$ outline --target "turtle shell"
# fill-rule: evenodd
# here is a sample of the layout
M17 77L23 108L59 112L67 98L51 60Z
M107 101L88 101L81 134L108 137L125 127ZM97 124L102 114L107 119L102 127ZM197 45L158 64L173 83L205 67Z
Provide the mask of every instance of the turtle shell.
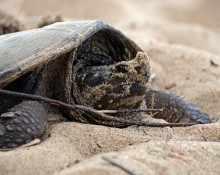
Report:
M121 61L129 59L134 58L137 52L141 50L135 43L118 30L106 23L102 21L97 20L95 21L67 22L62 22L53 24L42 28L20 32L4 35L0 36L0 88L3 88L10 83L23 75L37 67L47 63L50 61L60 57L62 55L80 46L85 41L95 34L101 31L105 31L105 34L117 39L117 43L123 45L124 52L127 52L127 56L122 58L117 61Z

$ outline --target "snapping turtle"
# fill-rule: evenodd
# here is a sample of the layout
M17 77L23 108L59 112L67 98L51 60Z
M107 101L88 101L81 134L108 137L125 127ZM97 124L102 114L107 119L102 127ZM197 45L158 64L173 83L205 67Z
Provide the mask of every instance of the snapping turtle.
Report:
M0 88L3 89L39 95L55 99L71 104L78 104L91 107L99 110L104 109L123 109L144 107L153 108L163 108L162 112L157 113L154 117L164 119L169 122L198 123L211 123L208 115L199 111L198 107L194 104L188 103L178 96L174 94L160 90L152 89L149 84L150 75L151 71L147 54L142 52L141 48L119 31L106 23L102 21L88 21L86 22L67 22L57 23L38 29L20 32L4 35L0 37L0 44L1 48L0 53ZM12 148L23 144L35 138L41 137L45 132L47 121L47 111L44 104L34 101L17 99L19 98L4 95L0 95L0 148ZM101 124L109 126L123 126L122 124L96 117L82 111L62 109L62 114L70 120L88 123Z

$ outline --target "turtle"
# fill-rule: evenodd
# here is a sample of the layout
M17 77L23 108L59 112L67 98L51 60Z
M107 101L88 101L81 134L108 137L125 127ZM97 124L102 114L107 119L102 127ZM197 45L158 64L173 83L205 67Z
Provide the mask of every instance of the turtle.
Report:
M37 95L61 101L69 104L89 107L95 110L111 110L124 109L153 108L164 109L153 116L156 118L160 118L172 123L190 123L203 124L212 122L208 114L201 112L198 106L188 102L176 94L155 88L151 87L151 69L149 61L149 57L138 45L119 30L107 23L101 20L88 21L60 22L40 28L8 34L0 36L0 89ZM48 106L44 103L32 100L27 100L0 94L0 148L15 148L36 138L41 138L45 132L48 120ZM80 110L59 109L64 117L71 121L104 125L114 127L125 127L127 124L96 117L91 113ZM127 115L120 115L117 117L122 117Z

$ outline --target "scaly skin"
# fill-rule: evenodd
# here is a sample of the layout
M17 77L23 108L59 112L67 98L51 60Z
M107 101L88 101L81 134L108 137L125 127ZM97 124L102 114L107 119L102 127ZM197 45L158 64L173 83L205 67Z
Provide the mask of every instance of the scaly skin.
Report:
M171 123L193 123L200 124L211 123L211 119L209 118L208 114L204 113L203 114L195 104L189 103L179 96L173 93L168 92L161 90L154 90L152 89L147 91L145 98L147 108L158 108L163 109L163 111L155 114L154 117L157 118L163 119Z
M46 128L47 122L47 114L43 106L43 105L38 102L32 101L24 101L14 107L7 112L2 114L0 118L0 148L14 148L26 143L36 138L40 138L44 133Z

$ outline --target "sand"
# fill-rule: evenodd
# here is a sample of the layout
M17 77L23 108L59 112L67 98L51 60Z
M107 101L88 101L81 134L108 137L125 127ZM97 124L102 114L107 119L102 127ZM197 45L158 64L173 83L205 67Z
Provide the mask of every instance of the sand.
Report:
M140 45L149 55L152 69L155 75L154 85L176 93L185 97L188 101L198 104L202 111L206 112L213 116L220 116L220 43L220 1L196 0L190 1L178 0L155 1L145 0L113 0L109 1L99 0L82 1L70 0L28 0L24 1L18 0L0 0L0 9L16 17L23 25L25 29L35 28L48 14L55 19L57 15L61 15L63 20L73 21L78 20L103 19L122 31ZM159 174L163 175L170 174L220 174L220 123L174 128L129 127L121 129L78 123L64 122L51 125L50 136L37 145L6 152L0 152L0 174L57 174L104 175L115 174L124 175L129 173L119 167L111 164L102 157L106 157L122 165L138 174Z

